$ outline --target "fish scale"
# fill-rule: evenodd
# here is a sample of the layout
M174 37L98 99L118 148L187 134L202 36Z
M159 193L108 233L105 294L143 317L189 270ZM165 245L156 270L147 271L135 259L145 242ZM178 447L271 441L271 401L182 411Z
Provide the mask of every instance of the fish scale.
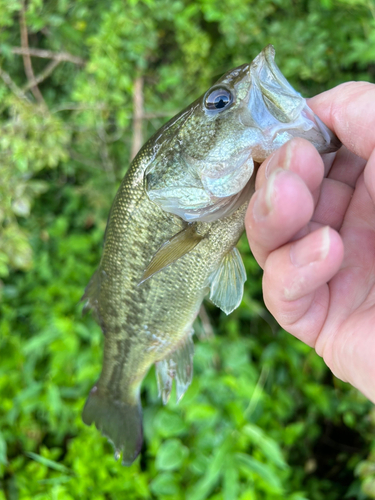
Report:
M273 47L267 46L251 65L244 65L227 73L212 88L164 126L147 142L133 161L117 193L109 215L101 261L84 294L85 309L92 309L105 335L103 366L99 380L90 393L83 411L83 419L88 425L92 423L114 444L116 459L122 454L122 464L131 465L142 447L142 415L139 395L141 383L150 367L155 363L159 392L166 404L175 379L177 399L181 399L192 378L193 362L192 326L205 295L210 294L210 299L228 315L241 301L246 273L240 256L235 246L244 229L244 218L249 200L253 192L257 165L283 143L295 136L308 138L322 153L337 150L339 141L313 114L302 97L292 89L275 64Z

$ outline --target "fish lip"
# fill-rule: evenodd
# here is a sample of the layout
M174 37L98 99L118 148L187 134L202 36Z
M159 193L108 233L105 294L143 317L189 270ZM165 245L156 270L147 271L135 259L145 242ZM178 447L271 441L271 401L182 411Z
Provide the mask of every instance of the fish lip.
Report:
M281 71L277 65L275 61L275 56L276 52L274 47L271 43L264 48L252 62L250 66L250 71L253 77L254 75L258 81L261 80L259 72L260 73L262 66L266 66L269 70L274 78L276 83L285 91L297 97L303 98L290 84Z
M261 56L262 54L269 69L275 78L275 79L280 85L285 87L289 90L292 90L294 94L296 91L291 87L289 83L283 75L278 67L275 62L275 56L276 52L273 45L269 44L263 50L260 54Z
M268 122L273 121L276 123L290 124L296 121L305 105L305 99L297 92L293 88L284 76L275 62L275 50L272 45L268 45L262 51L253 61L250 66L250 75L252 83L248 105L249 110L260 129L264 128L264 121ZM260 109L254 110L254 104Z

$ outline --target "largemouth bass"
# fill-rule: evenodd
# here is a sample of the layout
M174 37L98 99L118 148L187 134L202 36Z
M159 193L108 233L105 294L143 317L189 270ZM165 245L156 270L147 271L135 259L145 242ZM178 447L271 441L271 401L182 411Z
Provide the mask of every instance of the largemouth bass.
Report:
M130 465L139 453L142 443L142 413L140 401L140 385L151 365L155 364L159 391L165 404L168 400L174 379L179 400L191 382L193 370L193 322L206 295L228 315L241 303L246 273L240 256L235 246L244 229L244 215L253 190L257 167L270 154L294 136L306 138L322 153L336 151L340 145L338 139L312 112L304 99L291 87L274 62L274 48L268 45L253 61L230 71L221 78L204 94L160 129L143 147L133 161L117 193L109 215L101 261L84 294L85 308L91 308L105 335L103 368L99 380L90 393L83 411L83 421L89 425L93 423L114 445L116 459L123 453L122 464Z

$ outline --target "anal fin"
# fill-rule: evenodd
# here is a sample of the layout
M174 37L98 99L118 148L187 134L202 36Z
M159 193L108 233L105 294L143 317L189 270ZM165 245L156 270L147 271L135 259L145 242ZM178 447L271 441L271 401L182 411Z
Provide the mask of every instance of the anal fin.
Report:
M242 300L244 284L247 278L246 273L241 256L237 248L233 248L229 253L224 256L217 270L210 276L210 300L227 314L229 314L238 307Z
M139 284L140 284L155 274L168 266L195 248L195 246L204 238L196 232L195 224L189 224L186 228L181 231L168 240L161 246L152 259L145 271Z
M176 382L176 394L177 402L180 400L186 391L192 380L193 374L193 366L194 346L192 338L193 332L192 330L183 340L183 341L176 351L172 353L167 357L159 362L155 363L156 368L156 372L159 394L162 398L164 405L168 402L171 393L173 378Z

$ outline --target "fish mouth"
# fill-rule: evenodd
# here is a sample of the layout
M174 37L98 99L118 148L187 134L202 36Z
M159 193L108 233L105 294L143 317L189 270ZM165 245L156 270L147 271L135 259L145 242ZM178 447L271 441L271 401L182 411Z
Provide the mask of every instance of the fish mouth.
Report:
M253 81L261 92L264 103L269 111L276 119L282 123L287 123L294 122L300 114L305 104L305 99L297 92L293 88L284 76L275 62L275 50L272 45L268 45L262 51L252 62L250 68L250 73Z
M275 48L269 44L253 61L250 66L250 73L253 85L252 92L257 94L256 100L259 106L262 100L263 106L260 111L256 111L255 120L263 130L267 130L277 143L277 137L286 133L291 137L301 137L311 142L321 154L337 151L341 147L341 143L334 133L314 114L307 104L305 99L291 86L280 70L275 61ZM250 102L254 103L254 98L250 98Z

